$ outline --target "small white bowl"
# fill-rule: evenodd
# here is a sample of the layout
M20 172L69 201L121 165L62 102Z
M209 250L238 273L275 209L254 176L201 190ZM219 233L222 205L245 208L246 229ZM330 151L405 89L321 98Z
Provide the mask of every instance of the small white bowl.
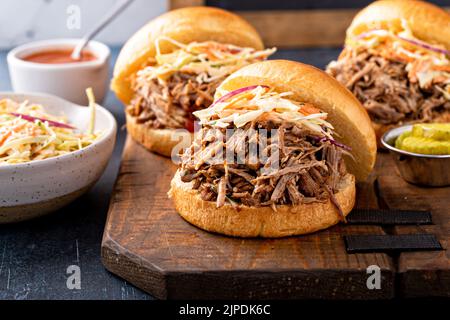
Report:
M91 145L80 150L61 156L19 164L0 165L0 223L5 223L21 221L40 216L63 207L83 194L100 178L112 154L116 137L117 125L112 113L100 106L96 106L96 112L95 131L102 131L103 135ZM77 105L60 98L54 96L39 94L0 93L0 99L8 98L20 102L25 100L43 105L47 113L55 115L65 115L69 121L82 131L87 129L90 117L90 109L86 107Z
M94 60L74 63L52 64L45 64L26 61L22 59L34 53L50 50L72 49L78 42L78 39L56 39L29 43L15 48L8 53L7 59L12 86L15 92L41 92L55 95L81 105L87 104L85 89L92 86L97 101L102 102L106 92L107 92L110 51L106 45L96 41L90 41L86 48L98 58Z

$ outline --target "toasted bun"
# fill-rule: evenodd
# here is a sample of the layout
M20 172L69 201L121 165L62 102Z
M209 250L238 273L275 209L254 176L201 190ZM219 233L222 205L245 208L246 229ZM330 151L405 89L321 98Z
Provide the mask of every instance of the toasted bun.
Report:
M228 203L218 209L215 202L202 200L198 191L192 189L192 183L183 183L178 170L171 183L169 194L173 199L176 209L183 218L194 225L208 231L232 236L245 237L280 237L305 234L324 229L336 224L340 221L340 215L334 204L330 201L296 205L287 205L277 206L276 212L270 207L254 207L242 206L238 211ZM335 196L344 214L348 214L354 206L355 196L355 180L353 175L347 174L340 182L339 191Z
M365 110L354 96L336 80L317 68L297 62L281 60L271 60L253 64L245 67L232 74L221 84L216 92L216 99L224 92L251 85L266 85L280 92L293 92L292 99L303 102L310 103L328 114L327 120L333 125L340 141L351 147L354 159L347 157L346 161L349 171L355 175L358 180L364 180L373 168L375 161L377 148L375 134L370 119Z
M189 146L193 138L193 135L185 131L178 131L171 129L154 129L147 126L145 124L137 123L135 118L127 114L126 117L126 125L128 133L133 139L150 151L154 152L167 157L171 157L172 151L177 145L180 147L185 147Z
M155 41L159 36L166 36L185 44L193 42L215 41L245 47L252 47L258 50L263 49L263 44L259 35L253 27L242 18L228 11L209 7L189 7L168 12L151 21L143 27L127 41L120 53L115 66L111 87L118 97L124 104L128 104L133 94L130 83L130 76L140 69L156 54ZM161 53L168 53L174 50L175 46L163 40L160 44Z
M390 27L395 29L400 28L402 19L407 21L415 37L421 40L434 44L441 44L450 50L450 14L435 5L426 2L411 0L384 0L374 2L365 8L357 14L347 31L347 37L350 38L372 29Z

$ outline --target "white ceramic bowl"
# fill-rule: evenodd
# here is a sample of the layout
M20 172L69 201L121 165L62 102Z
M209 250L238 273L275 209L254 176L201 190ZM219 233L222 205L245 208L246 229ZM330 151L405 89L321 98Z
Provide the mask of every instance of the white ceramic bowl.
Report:
M68 154L43 160L39 160L21 164L0 165L0 223L16 222L40 216L58 209L66 205L87 191L101 176L112 154L115 142L117 127L116 121L110 112L101 106L97 106L96 113L95 129L103 132L102 136L90 146ZM57 97L48 95L38 94L0 93L0 99L7 98L20 102L27 100L34 103L42 104L47 112L54 115L65 115L71 123L81 130L87 130L90 117L90 112L89 108L77 105Z
M15 92L41 92L55 95L81 105L87 104L85 89L92 86L97 101L102 102L106 92L107 92L110 51L106 45L96 41L90 41L86 48L98 58L91 61L73 63L55 64L45 64L26 61L21 59L27 56L34 53L50 50L57 50L73 48L77 43L78 39L55 39L29 43L15 48L8 53L7 59L12 86Z

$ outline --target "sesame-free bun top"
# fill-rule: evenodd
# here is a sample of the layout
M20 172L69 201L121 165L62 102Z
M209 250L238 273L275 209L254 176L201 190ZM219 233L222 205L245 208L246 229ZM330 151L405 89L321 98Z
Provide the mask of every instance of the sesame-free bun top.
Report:
M133 94L129 77L146 65L150 58L154 57L156 53L155 41L158 37L166 36L185 44L196 42L214 41L244 47L251 47L257 50L263 49L263 43L258 33L247 21L232 13L221 9L209 7L189 7L170 11L152 20L133 35L126 43L119 54L115 67L111 87L118 97L124 104L128 104ZM177 48L167 41L160 41L161 53L169 53Z
M327 120L333 125L336 139L352 148L353 159L346 156L346 162L349 172L353 173L358 180L364 180L373 168L375 161L377 148L375 134L369 116L358 100L344 87L336 80L322 71L312 66L297 62L284 60L270 60L251 64L237 71L224 80L217 90L215 100L227 92L240 88L252 85L266 85L278 92L290 92L294 94L288 97L295 101L310 103L324 112L328 113Z
M351 38L370 30L380 28L384 29L392 27L394 31L401 28L401 20L406 20L414 36L421 40L434 44L444 45L446 49L450 50L450 14L437 6L427 2L412 0L383 0L374 2L365 8L356 15L347 31L347 38Z

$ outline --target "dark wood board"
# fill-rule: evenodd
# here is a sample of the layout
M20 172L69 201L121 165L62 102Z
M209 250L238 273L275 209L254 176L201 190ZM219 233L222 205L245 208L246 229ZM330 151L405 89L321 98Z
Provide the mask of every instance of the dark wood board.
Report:
M272 240L232 238L205 232L184 221L175 211L167 193L172 176L176 169L170 160L148 152L128 138L125 146L121 168L112 198L102 244L102 259L107 269L159 298L193 299L232 298L309 298L332 299L384 299L393 297L395 268L391 258L384 254L346 254L342 237L346 234L383 234L383 229L375 226L358 226L340 225L311 235ZM359 185L359 207L377 207L377 202L373 187L373 177L365 185ZM368 276L366 270L371 264L381 267L382 285L380 290L368 290L366 283Z
M403 252L398 258L398 274L399 294L405 297L424 297L428 296L441 297L450 297L450 253L447 249L450 242L450 187L434 188L426 188L415 186L406 182L400 178L395 167L393 170L379 170L377 187L381 206L391 209L408 209L431 210L434 224L419 226L398 226L392 229L393 234L404 234L430 232L436 235L445 250L425 252ZM387 154L378 155L378 161L384 168L394 168L393 159Z

